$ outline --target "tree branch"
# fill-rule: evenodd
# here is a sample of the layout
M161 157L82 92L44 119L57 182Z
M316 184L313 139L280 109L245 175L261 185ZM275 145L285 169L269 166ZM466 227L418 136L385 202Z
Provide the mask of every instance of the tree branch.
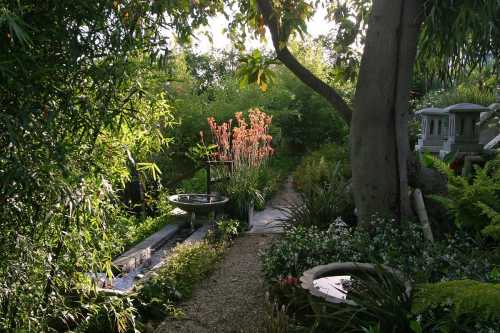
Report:
M350 124L352 112L346 102L335 89L331 87L316 76L299 62L289 50L286 45L287 40L287 36L282 36L282 30L277 15L274 10L270 0L257 0L258 6L263 16L265 24L268 26L272 37L273 45L277 54L278 59L294 74L305 84L326 99L340 114L347 123Z

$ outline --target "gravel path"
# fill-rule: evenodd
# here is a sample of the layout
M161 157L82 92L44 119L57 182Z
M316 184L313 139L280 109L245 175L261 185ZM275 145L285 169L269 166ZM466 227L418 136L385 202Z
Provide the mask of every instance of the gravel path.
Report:
M275 236L268 234L247 234L238 238L226 254L223 261L219 263L214 273L196 288L190 300L179 306L185 314L183 318L166 320L157 328L156 333L173 333L246 332L258 333L263 331L264 321L266 317L265 302L265 289L258 255L258 251L264 249L269 246Z
M284 213L278 208L298 199L298 195L293 189L291 176L279 192L268 204L264 210L255 214L252 220L252 229L241 237L237 238L233 245L228 251L211 276L203 281L194 291L192 297L187 301L179 306L185 315L179 319L170 318L165 321L157 328L156 333L206 333L210 332L225 333L239 333L243 332L254 333L264 332L266 314L265 286L259 256L259 252L267 248L282 230L278 221Z

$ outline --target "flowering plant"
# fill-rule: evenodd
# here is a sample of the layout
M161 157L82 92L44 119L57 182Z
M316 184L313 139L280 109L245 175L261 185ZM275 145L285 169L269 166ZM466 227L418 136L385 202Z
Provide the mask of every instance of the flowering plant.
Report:
M273 118L257 108L249 109L248 122L241 111L235 114L236 124L233 128L233 120L218 125L213 116L207 119L217 149L209 158L213 158L217 161L232 161L233 168L231 176L227 182L220 185L219 190L229 197L234 210L234 216L246 221L252 205L262 206L264 202L264 196L259 185L259 177L261 176L264 164L274 151L271 146L272 136L267 133ZM222 172L228 172L225 167Z
M299 282L299 279L296 277L289 275L284 277L283 277L279 280L279 284L283 286L298 286Z
M215 142L217 146L217 151L214 155L216 160L227 161L233 161L236 170L246 167L259 167L274 151L271 146L272 136L268 134L269 127L273 118L257 108L249 109L249 124L245 119L242 112L237 112L235 115L237 126L232 127L232 120L218 124L212 116L207 119Z

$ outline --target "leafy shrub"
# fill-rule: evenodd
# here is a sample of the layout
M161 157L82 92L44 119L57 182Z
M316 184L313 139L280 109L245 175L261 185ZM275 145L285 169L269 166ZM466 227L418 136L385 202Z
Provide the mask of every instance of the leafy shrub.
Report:
M272 245L262 256L264 273L268 281L273 282L287 275L298 277L306 270L314 266L334 262L368 262L388 265L399 270L412 280L422 282L464 278L471 278L488 281L491 268L488 258L481 249L481 244L467 238L462 237L452 238L431 244L425 242L420 226L412 223L398 225L393 221L381 218L374 218L372 222L373 227L372 234L361 228L351 230L341 219L337 219L328 230L321 230L316 227L307 228L300 226L287 231L283 237Z
M268 296L266 300L266 304L265 333L289 333L289 327L291 324L288 316L286 310L286 306L280 306L280 304L276 302L271 302Z
M265 253L262 257L263 265L263 270L268 281L273 282L278 281L281 277L288 276L298 277L306 270L314 266L335 261L336 255L336 245L337 239L328 235L327 231L321 231L316 227L307 228L299 226L285 233L284 237L273 244Z
M225 242L229 242L233 240L238 234L240 230L240 223L238 220L230 219L222 219L217 221L216 222L216 239Z
M294 180L296 185L299 190L303 190L307 187L313 184L322 183L328 180L332 170L339 164L339 172L343 177L348 179L351 175L349 159L349 152L346 146L334 144L326 144L316 151L315 151L304 157L294 173Z
M500 326L500 284L485 283L471 280L457 280L430 284L426 284L420 285L416 288L412 305L412 312L416 315L421 316L421 321L426 324L427 330L451 332L492 332Z
M137 312L135 307L131 298L114 296L100 296L92 302L86 308L86 315L81 319L84 319L80 322L76 331L81 332L102 333L117 332L121 333L135 331L138 324L140 324L135 321Z
M352 302L350 305L329 303L316 299L311 300L315 311L316 321L315 325L323 332L382 332L405 333L413 332L412 326L416 324L412 319L411 312L411 299L403 280L385 271L382 267L378 267L375 274L371 275L364 274L357 277L348 288L346 294L348 300Z
M207 184L207 172L204 168L197 171L192 178L187 179L181 182L178 189L178 192L187 193L205 193L207 189L206 190Z
M285 71L277 78L288 93L285 110L286 112L276 112L276 123L280 127L284 144L297 151L305 151L319 148L326 143L339 143L344 142L348 135L348 127L338 113L334 111L327 101L301 82L290 76L289 72Z
M341 175L340 162L338 162L336 166L329 170L325 170L324 179L317 183L309 182L303 185L302 193L300 191L300 201L289 203L288 207L282 209L285 215L282 220L285 227L301 225L306 227L311 226L317 226L321 228L328 228L334 221L337 217L341 217L347 222L351 224L355 223L354 210L354 203L350 191L350 183Z
M156 207L154 214L149 216L137 215L131 215L124 209L117 209L113 217L113 223L111 227L115 237L109 239L108 242L111 243L112 251L111 256L118 254L123 250L136 244L158 231L171 221L170 214L172 207L168 201L168 191L160 191L157 198L153 202Z
M149 217L141 217L132 216L128 217L129 221L126 225L122 220L122 227L126 228L128 232L124 232L123 239L123 247L126 248L130 247L140 242L161 229L167 224L168 224L170 220L167 216Z
M368 280L356 299L359 307L345 308L318 301L308 304L308 298L297 284L289 285L288 281L297 281L304 271L315 266L335 262L367 262L387 265L401 271L408 280L419 282L433 282L467 278L488 281L496 278L491 269L489 256L475 240L460 235L432 244L425 242L420 226L412 223L397 224L393 221L382 218L373 218L371 232L358 228L352 230L338 218L326 231L313 226L308 228L301 226L286 231L284 237L272 245L262 256L263 269L274 296L278 296L281 304L287 304L289 322L300 326L315 327L318 331L361 332L438 332L433 321L442 314L450 319L449 312L425 311L422 315L410 312L409 299L397 296L392 292L398 290L397 284L386 281L384 289L380 287L380 281L376 281L372 286ZM475 327L485 328L494 327L489 319ZM470 324L465 321L457 321L466 325ZM454 329L442 332L455 332ZM477 332L494 332L485 330Z
M421 313L430 307L451 306L453 313L457 316L465 314L472 314L483 319L500 318L500 284L488 283L470 280L457 280L428 284L419 285L415 293L415 300L412 305L414 313Z
M153 277L146 281L138 293L137 298L139 302L138 309L141 315L141 320L152 319L159 319L172 311L172 307L175 301L189 297L191 295L194 285L207 276L224 252L224 247L219 244L214 245L205 241L193 243L183 244L177 245L172 251L166 264L157 271Z

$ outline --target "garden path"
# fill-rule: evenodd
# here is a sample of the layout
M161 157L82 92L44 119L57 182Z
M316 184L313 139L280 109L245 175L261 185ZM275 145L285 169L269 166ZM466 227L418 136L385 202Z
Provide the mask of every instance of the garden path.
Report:
M289 176L283 187L266 206L266 208L262 211L256 212L253 217L251 223L251 229L248 233L281 233L283 230L280 219L284 218L284 214L281 209L293 202L297 202L299 200L299 196L293 187L293 177Z
M178 319L169 318L157 327L156 333L207 333L211 332L224 333L239 333L244 332L253 333L264 332L267 315L265 288L259 253L268 247L277 236L276 233L282 231L277 225L277 219L281 218L283 213L276 208L298 198L292 187L292 182L289 178L283 188L268 205L264 211L257 213L254 217L254 226L251 231L236 239L212 274L196 287L191 298L178 306L185 315Z

